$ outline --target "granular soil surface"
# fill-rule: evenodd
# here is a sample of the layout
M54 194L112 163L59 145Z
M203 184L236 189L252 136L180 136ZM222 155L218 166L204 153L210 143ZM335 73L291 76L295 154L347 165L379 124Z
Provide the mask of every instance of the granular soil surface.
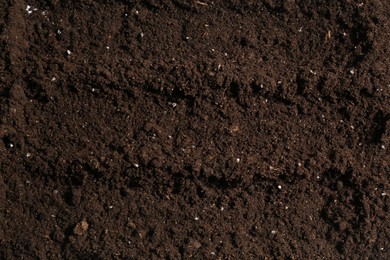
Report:
M389 179L390 171L390 2L385 0L335 1L264 0L260 1L118 0L1 0L0 5L0 138L0 259L7 259L291 259L390 259Z

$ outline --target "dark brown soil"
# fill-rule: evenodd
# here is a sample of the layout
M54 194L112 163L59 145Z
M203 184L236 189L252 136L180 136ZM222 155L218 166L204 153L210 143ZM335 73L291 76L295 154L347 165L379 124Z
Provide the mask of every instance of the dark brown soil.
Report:
M0 138L0 232L0 259L154 259L158 258L235 259L340 259L390 259L390 153L390 2L385 0L335 1L264 0L260 1L118 0L1 0L0 5Z

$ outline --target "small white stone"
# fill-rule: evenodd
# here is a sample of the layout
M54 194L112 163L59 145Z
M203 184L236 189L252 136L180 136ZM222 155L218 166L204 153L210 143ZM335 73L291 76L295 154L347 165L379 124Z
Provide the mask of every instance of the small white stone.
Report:
M144 33L142 31L140 34L141 39L142 38L144 37Z
M274 234L272 235L276 234L276 230L273 230L272 229L271 234Z
M380 194L383 196L386 196L387 194L388 193L384 192Z
M134 163L133 166L137 168L140 166L136 163Z
M61 35L60 34L62 33L61 30L58 29L57 32L57 34Z
M355 72L352 68L350 71L351 76L352 75L356 74L355 73Z
M355 127L351 125L350 127L353 131L355 128Z
M385 145L381 145L381 148L384 149L386 148Z
M95 92L95 88L92 88L92 92Z
M110 204L109 209L112 209L114 207L111 205Z
M197 217L194 218L196 222L197 221L200 219Z
M224 207L221 207L220 210L223 211L224 211Z
M32 14L30 13L34 12L30 9L33 8L29 5L27 5L26 10L28 13L28 14Z
M69 50L67 50L67 54L70 55L73 53Z
M109 50L111 48L108 46L105 47Z
M172 105L171 103L172 107L176 107L177 105L177 103L172 103Z
M10 148L13 148L14 146L11 142L9 145Z
M211 49L212 52L216 51L214 50L216 49Z
M31 155L31 153L26 153L26 157L29 158Z
M298 166L301 167L302 165L302 163L298 162Z
M237 158L236 161L238 164L240 162L240 158Z
M52 77L51 81L56 81L56 77Z
M277 186L279 190L280 189L283 187L280 185Z

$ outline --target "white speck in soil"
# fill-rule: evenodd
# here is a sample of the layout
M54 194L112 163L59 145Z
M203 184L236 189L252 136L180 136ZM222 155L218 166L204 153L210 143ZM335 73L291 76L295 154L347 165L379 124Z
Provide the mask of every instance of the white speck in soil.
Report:
M240 162L240 158L237 158L236 161L238 164Z
M73 53L69 50L67 50L67 54L70 55Z
M26 157L29 158L31 155L31 153L26 153Z
M279 190L280 189L283 187L280 185L277 186Z
M276 234L276 230L273 230L272 229L271 234L274 234L272 235Z
M32 11L32 6L28 5L27 4L26 11L27 11L29 15L30 14L34 11Z
M199 217L196 217L194 218L196 222L197 221L199 220Z
M381 145L381 148L384 149L386 148L385 145Z
M380 194L383 196L386 196L387 194L388 193L384 192Z

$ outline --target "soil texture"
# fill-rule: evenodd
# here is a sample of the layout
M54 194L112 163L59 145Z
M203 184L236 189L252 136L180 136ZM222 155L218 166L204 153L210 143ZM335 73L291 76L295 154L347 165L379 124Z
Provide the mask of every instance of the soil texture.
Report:
M390 152L390 2L383 0L340 1L264 0L259 1L229 0L200 1L182 0L1 0L0 8L0 259L7 259L371 259L390 259Z

